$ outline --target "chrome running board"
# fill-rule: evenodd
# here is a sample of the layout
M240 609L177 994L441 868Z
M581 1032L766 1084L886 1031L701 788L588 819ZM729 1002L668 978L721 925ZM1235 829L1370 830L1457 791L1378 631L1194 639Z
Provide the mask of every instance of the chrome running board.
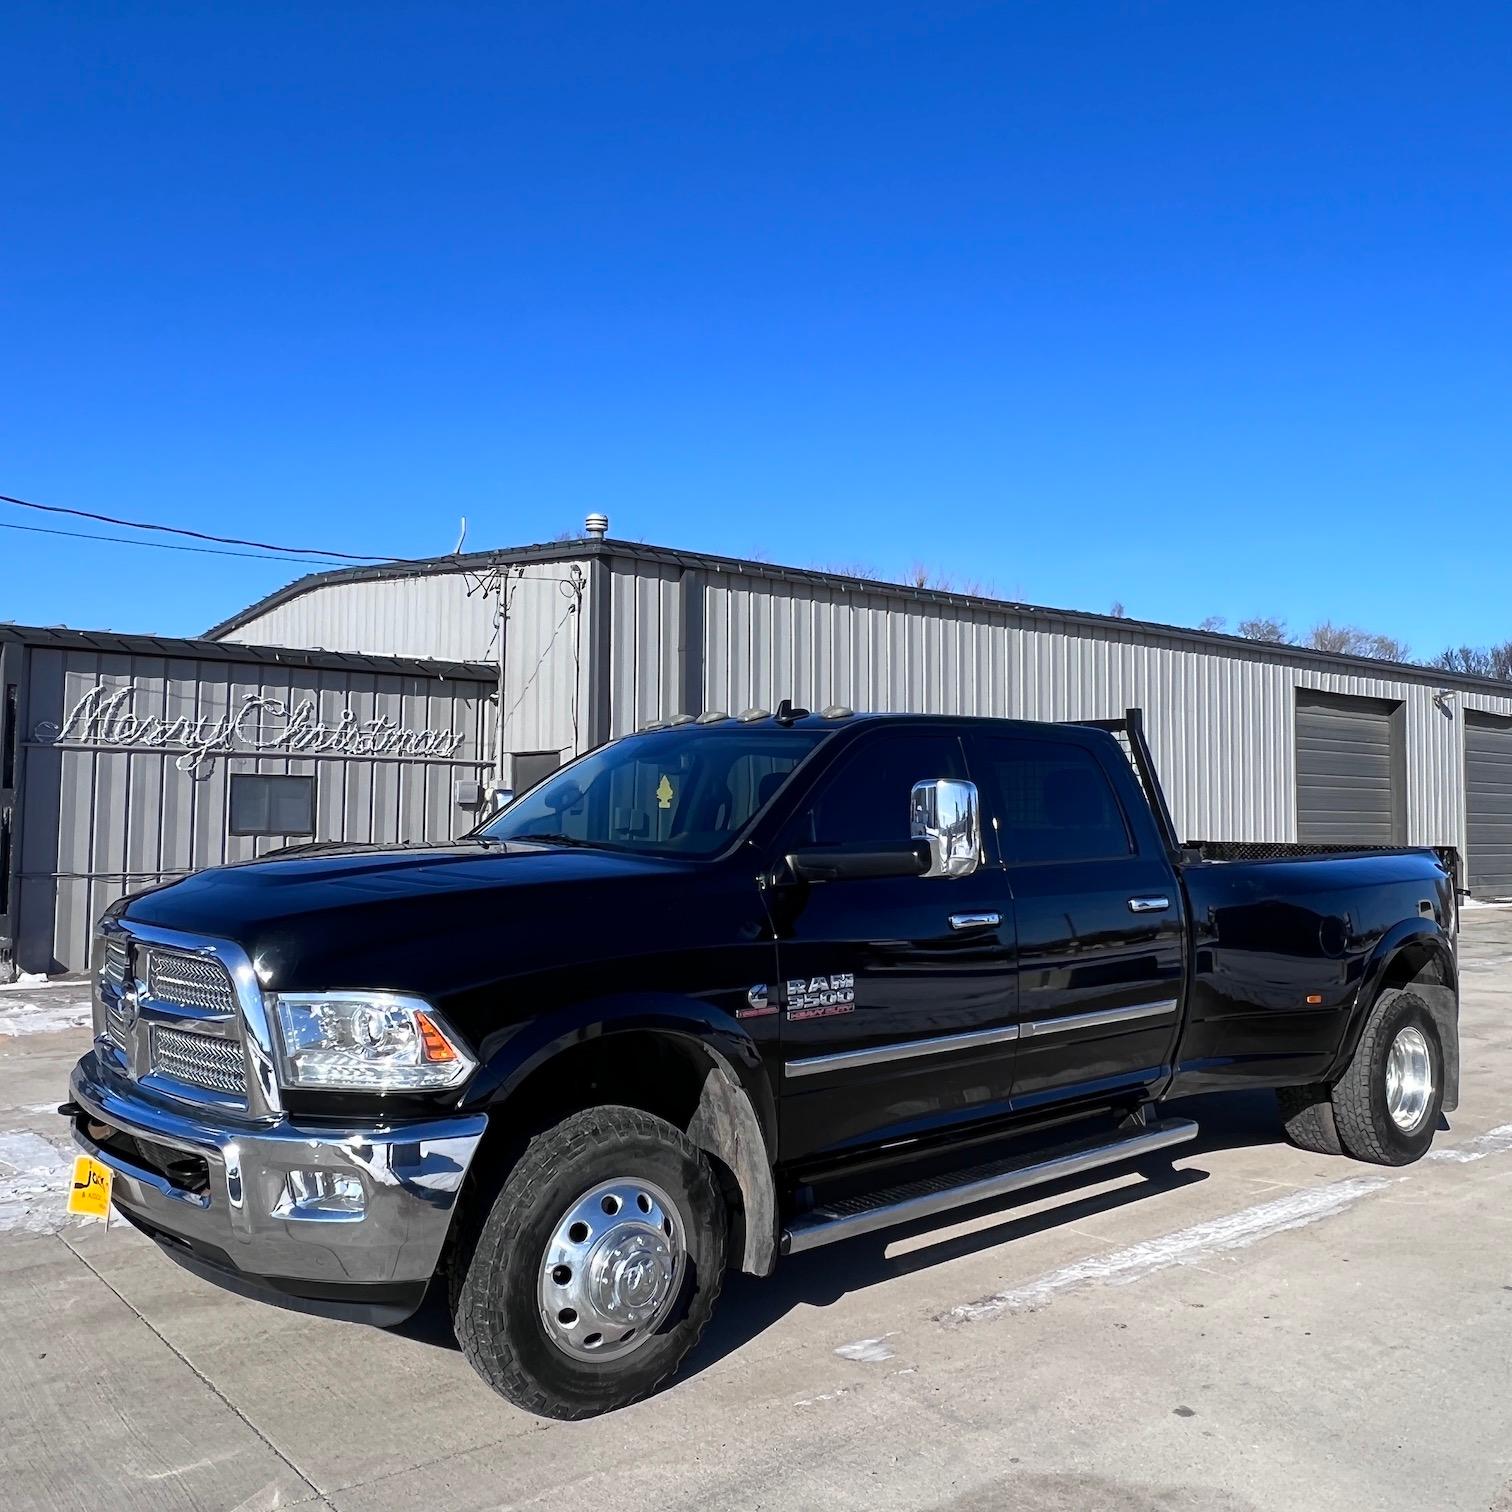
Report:
M795 1218L782 1235L782 1253L795 1253L922 1219L956 1208L1136 1158L1194 1139L1199 1131L1195 1121L1175 1118L1154 1121L1111 1138L1087 1139L1051 1152L1015 1157L929 1179L898 1185L870 1194L823 1203Z

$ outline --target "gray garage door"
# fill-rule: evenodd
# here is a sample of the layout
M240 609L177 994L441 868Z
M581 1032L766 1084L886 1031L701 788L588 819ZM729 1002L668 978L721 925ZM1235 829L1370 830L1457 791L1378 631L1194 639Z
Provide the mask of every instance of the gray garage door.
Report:
M1299 694L1296 721L1298 803L1298 837L1301 842L1384 845L1402 842L1405 826L1402 763L1392 705L1364 699L1332 699Z
M1512 721L1470 711L1466 714L1467 863L1471 890L1483 897L1512 895Z

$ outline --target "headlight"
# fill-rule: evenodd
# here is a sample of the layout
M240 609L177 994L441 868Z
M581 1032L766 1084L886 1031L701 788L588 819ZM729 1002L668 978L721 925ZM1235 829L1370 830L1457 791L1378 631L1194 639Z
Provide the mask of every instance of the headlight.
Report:
M459 1085L477 1065L425 1000L392 993L270 994L280 1030L283 1085L290 1087L321 1087L376 1091L433 1090Z

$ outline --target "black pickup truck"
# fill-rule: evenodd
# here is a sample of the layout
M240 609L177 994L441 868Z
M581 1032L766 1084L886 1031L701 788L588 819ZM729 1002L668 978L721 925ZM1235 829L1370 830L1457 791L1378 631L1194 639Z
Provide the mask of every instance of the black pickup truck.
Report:
M99 929L94 1049L76 1065L64 1111L82 1148L112 1168L115 1208L187 1267L233 1289L306 1310L389 1325L405 1318L443 1276L461 1348L492 1387L536 1413L580 1418L637 1400L672 1375L707 1323L728 1267L765 1275L786 1255L1179 1145L1197 1126L1161 1111L1177 1095L1275 1087L1288 1137L1309 1150L1398 1165L1422 1156L1458 1088L1456 897L1449 870L1432 851L1247 858L1178 844L1135 713L1098 726L777 711L673 721L599 748L560 770L456 844L425 848L308 847L156 887L112 907Z

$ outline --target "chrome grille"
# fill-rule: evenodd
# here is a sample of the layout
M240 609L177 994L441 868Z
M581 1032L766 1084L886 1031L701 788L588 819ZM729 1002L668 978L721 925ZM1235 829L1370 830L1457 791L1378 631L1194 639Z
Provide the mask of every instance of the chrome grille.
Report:
M191 1085L228 1095L245 1098L247 1089L244 1053L239 1043L214 1036L157 1026L152 1030L153 1069L157 1073Z
M124 988L128 971L128 948L124 940L113 936L106 939L101 969L102 976L107 983L119 990Z
M227 1015L236 1011L235 992L229 975L223 966L215 960L153 948L149 951L146 983L148 996L159 1003Z
M105 999L106 1015L106 1036L123 1051L128 1051L130 1028L125 1015L123 999L119 996L110 996Z

